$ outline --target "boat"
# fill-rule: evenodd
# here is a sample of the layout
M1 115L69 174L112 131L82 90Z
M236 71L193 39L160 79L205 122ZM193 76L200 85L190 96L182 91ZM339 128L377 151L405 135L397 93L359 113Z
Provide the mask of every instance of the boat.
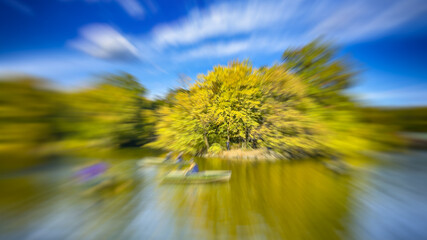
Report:
M170 172L164 177L163 182L184 183L201 183L222 182L228 181L231 177L231 171L227 170L212 170L199 172L186 175L186 170L175 170L177 171L172 171Z
M157 165L164 166L181 166L190 165L190 162L177 162L172 160L164 161L164 158L156 157L148 157L141 159L138 163L138 164L140 167L147 166L153 166Z

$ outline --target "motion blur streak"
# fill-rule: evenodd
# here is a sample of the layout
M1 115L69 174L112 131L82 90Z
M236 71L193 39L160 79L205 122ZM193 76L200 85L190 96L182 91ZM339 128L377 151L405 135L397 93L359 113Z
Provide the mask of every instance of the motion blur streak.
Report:
M424 65L427 61L427 3L423 0L343 0L299 1L257 0L244 1L88 0L58 0L52 1L0 0L0 23L0 50L0 239L103 239L321 239L390 240L427 239L427 69Z
M134 180L131 186L117 193L109 192L92 195L82 195L66 177L70 175L69 166L58 166L41 169L36 172L7 179L2 179L1 184L3 191L1 212L2 216L1 232L4 239L141 239L219 239L352 239L421 239L425 237L426 222L425 167L426 153L415 152L393 156L385 154L377 157L379 164L360 167L354 175L340 178L319 164L308 162L295 164L283 163L248 163L230 164L217 159L210 163L198 159L203 169L231 169L234 175L229 183L201 185L158 185L158 178L165 170L153 168L139 170L133 169L130 178Z

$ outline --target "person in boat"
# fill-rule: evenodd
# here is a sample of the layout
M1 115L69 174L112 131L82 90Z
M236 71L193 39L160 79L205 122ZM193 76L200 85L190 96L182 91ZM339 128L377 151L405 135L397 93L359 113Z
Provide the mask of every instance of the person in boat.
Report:
M197 163L193 162L192 162L190 166L187 170L185 174L186 176L189 175L196 173L200 172L199 171L199 169Z
M169 152L166 156L164 160L164 162L166 162L171 160L171 155L172 157L173 152Z
M185 163L184 162L180 162L179 167L178 165L178 169L182 169L184 167ZM194 158L191 158L187 163L191 165L193 162L194 164Z
M182 155L183 157L183 152L180 152L176 159L176 163L181 163L183 160Z

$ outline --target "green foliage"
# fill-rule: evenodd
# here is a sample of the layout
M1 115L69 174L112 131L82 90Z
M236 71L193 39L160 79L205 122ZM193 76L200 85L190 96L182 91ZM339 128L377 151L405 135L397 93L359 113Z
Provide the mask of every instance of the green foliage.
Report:
M216 154L221 152L223 150L220 144L219 143L216 143L212 144L208 150L208 153L212 153Z
M296 48L290 48L285 51L282 56L283 64L286 69L300 77L307 85L308 89L308 94L320 104L327 106L335 106L342 100L347 100L347 97L342 95L342 91L353 84L356 73L353 69L353 66L347 58L338 56L338 49L326 42L320 40L316 40L304 46Z
M97 84L89 88L73 92L61 92L50 89L45 81L30 77L11 77L0 80L0 152L28 152L41 151L45 148L63 143L67 146L84 147L93 145L111 147L139 146L153 140L155 119L154 110L151 102L143 97L146 91L144 87L140 85L134 77L128 74L102 76Z
M342 91L352 83L355 74L346 60L336 56L336 49L317 40L301 48L286 50L283 55L284 63L255 70L248 61L241 62L235 61L226 66L217 66L205 75L199 75L197 82L184 91L168 94L168 104L158 111L159 122L156 126L157 139L152 145L171 150L198 153L217 151L226 148L226 143L243 148L254 148L267 147L288 157L297 158L312 156L350 153L377 146L371 140L376 140L375 133L379 128L360 120L358 114L358 107ZM219 143L221 148L210 146L212 142Z
M47 89L42 80L29 77L14 77L16 78L0 79L0 151L4 150L21 151L22 149L29 148L33 149L38 147L45 143L56 139L57 120L57 116L60 111L60 102L56 103L55 102L58 95L52 91Z
M427 132L427 107L409 107L405 108L363 108L361 112L364 121L375 124L381 124L391 126L397 128L401 131L410 132Z
M69 138L83 140L97 144L103 144L107 146L118 146L122 147L131 146L140 146L148 141L153 134L153 130L154 121L150 109L147 109L150 105L148 100L143 97L147 90L139 84L134 77L128 74L112 75L103 77L99 83L90 89L70 94L69 108L71 117L75 120L68 125L69 129Z
M185 89L172 89L165 98L152 101L145 98L146 89L131 75L125 74L102 76L96 84L88 88L73 92L61 92L48 89L43 81L28 77L0 80L0 154L6 152L30 152L54 145L76 147L99 146L113 148L144 145L176 151L182 151L193 154L216 153L225 149L228 142L232 148L250 149L269 148L285 156L296 158L312 156L349 153L366 149L382 147L393 138L389 128L378 123L378 118L389 118L389 113L362 110L343 92L353 81L355 74L347 59L337 57L337 50L324 42L315 41L305 46L286 50L281 64L254 69L249 61L234 61L225 66L216 66L206 74L199 75L196 82ZM405 112L397 115L393 122L403 122L408 113L417 116L416 112ZM417 122L416 129L425 128L424 122Z

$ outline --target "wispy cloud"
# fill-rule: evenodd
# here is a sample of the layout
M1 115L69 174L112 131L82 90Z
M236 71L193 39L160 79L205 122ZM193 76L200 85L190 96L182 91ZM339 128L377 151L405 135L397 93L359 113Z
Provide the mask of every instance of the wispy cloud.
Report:
M105 71L105 69L114 69L114 64L88 57L74 54L72 55L64 53L53 52L49 53L44 52L42 53L33 53L30 55L18 55L0 59L0 76L29 75L53 80L53 83L59 86L68 88L71 87L77 87L89 84L86 80L94 74Z
M105 61L85 55L78 54L73 52L55 51L46 52L42 51L40 52L33 52L25 54L16 54L5 57L0 57L0 77L16 76L25 75L33 76L51 80L55 87L72 90L73 89L90 85L100 75L108 73L118 73L124 71L133 74L147 87L156 94L167 89L167 85L161 82L166 78L170 78L170 74L163 69L149 62L117 62Z
M116 2L126 13L132 17L139 19L140 19L144 18L146 13L145 9L141 3L137 0L84 0L85 2L92 3L98 3L102 2L103 3ZM153 5L155 8L155 6L151 1L147 0L146 1L146 2L149 7L149 9L153 9Z
M323 19L319 19L318 24L307 33L307 37L323 35L332 36L346 42L353 42L380 36L390 31L427 12L427 4L422 1L416 0L407 0L403 1L394 1L382 2L366 1L354 1L343 4L329 16Z
M151 39L149 44L160 49L179 49L185 47L187 52L183 54L190 58L227 56L250 50L267 51L283 51L287 46L280 41L290 44L300 44L320 36L326 36L332 38L336 41L348 43L361 41L381 36L398 28L427 12L427 4L422 0L381 0L377 1L365 0L346 0L340 1L326 0L314 3L304 0L276 1L277 0L263 1L254 0L249 2L236 1L228 3L216 3L202 10L196 8L190 11L188 15L170 23L159 25L152 30L149 35Z
M367 92L359 95L358 98L362 100L368 100L389 99L397 99L402 100L403 98L406 99L422 99L427 100L426 95L427 97L427 84L421 84L419 85L406 87L395 89L383 91L373 92Z
M90 55L99 58L113 60L120 60L124 61L133 60L139 58L137 48L132 44L121 34L116 30L109 25L101 24L91 24L80 29L80 38L70 41L69 44L72 47Z
M53 76L58 77L58 76L71 74L77 70L84 71L96 70L104 67L114 65L106 61L102 61L92 58L75 54L53 52L49 53L44 52L42 53L34 53L30 55L18 55L6 58L0 58L0 74L7 74L22 73L45 77L49 78Z
M131 16L137 18L141 18L145 16L145 11L142 5L136 0L116 0L121 7Z
M71 42L74 47L93 56L108 59L134 57L143 52L153 58L171 57L177 59L184 60L222 57L227 56L232 57L242 53L254 52L265 53L280 52L290 46L303 44L320 36L325 36L342 43L358 42L386 34L420 16L427 11L427 4L423 4L423 0L380 0L376 1L366 0L344 0L340 1L324 0L313 3L307 0L291 0L287 1L269 0L253 0L248 2L244 1L221 2L212 4L203 9L195 8L190 10L188 14L174 21L158 25L142 37L130 36L135 45L114 29L103 27L104 31L90 27L82 29L82 39ZM140 4L137 0L113 0L119 2L126 9L138 11Z
M3 2L7 5L25 14L29 15L33 15L34 13L32 9L26 4L18 0L5 0L1 1Z
M420 105L425 106L427 103L427 84L419 84L415 85L397 88L389 90L385 90L366 92L361 93L357 94L353 94L357 100L369 104L381 105L390 106L390 105L397 106L407 106L411 105L413 106Z
M55 78L70 74L78 69L87 73L95 68L101 71L120 67L138 73L152 71L147 79L159 74L159 85L164 77L170 79L171 75L184 72L190 76L194 72L206 71L205 66L210 66L224 60L248 55L257 60L263 54L278 53L290 46L301 45L319 36L331 37L335 41L346 44L364 41L395 33L401 28L409 25L427 13L426 0L323 0L319 1L301 0L265 0L233 1L225 2L221 0L210 3L202 9L195 7L179 18L156 26L141 35L135 35L139 30L144 31L145 26L135 30L135 26L129 27L135 34L125 34L114 27L104 24L92 24L82 27L75 39L66 44L93 57L77 54L75 61L68 58L36 59L29 57L24 60L14 62L9 60L0 62L0 73L13 72L22 72ZM166 10L157 7L154 0L72 0L96 4L105 4L122 9L130 16L137 19L142 19L151 12ZM366 94L360 98L369 101L395 99L409 95L400 89L388 92L374 92ZM26 5L22 4L23 0L0 0L23 13L31 14L34 12ZM427 93L423 90L412 89L410 98L421 99ZM141 59L143 55L143 65L138 61L129 62L129 60ZM121 62L101 61L106 60L120 60ZM127 26L122 26L123 31ZM126 67L133 64L132 68Z
M195 48L185 52L184 54L179 57L182 59L193 58L197 58L216 57L229 56L249 49L250 47L250 41L243 40L245 41L237 41L222 43L207 44L197 48Z
M182 45L194 43L206 39L218 36L231 36L243 33L249 33L255 30L265 29L286 18L286 13L293 7L297 5L291 1L286 4L284 2L252 1L248 3L239 2L215 4L205 10L194 9L185 17L180 19L175 22L158 26L152 31L153 41L160 46L177 45Z
M299 41L295 39L284 39L272 37L269 38L265 37L252 37L238 40L225 41L209 43L198 46L184 50L181 54L178 55L178 59L183 60L196 59L214 57L223 57L232 56L239 53L244 52L257 52L270 53L274 52L281 51L291 44L295 44Z

